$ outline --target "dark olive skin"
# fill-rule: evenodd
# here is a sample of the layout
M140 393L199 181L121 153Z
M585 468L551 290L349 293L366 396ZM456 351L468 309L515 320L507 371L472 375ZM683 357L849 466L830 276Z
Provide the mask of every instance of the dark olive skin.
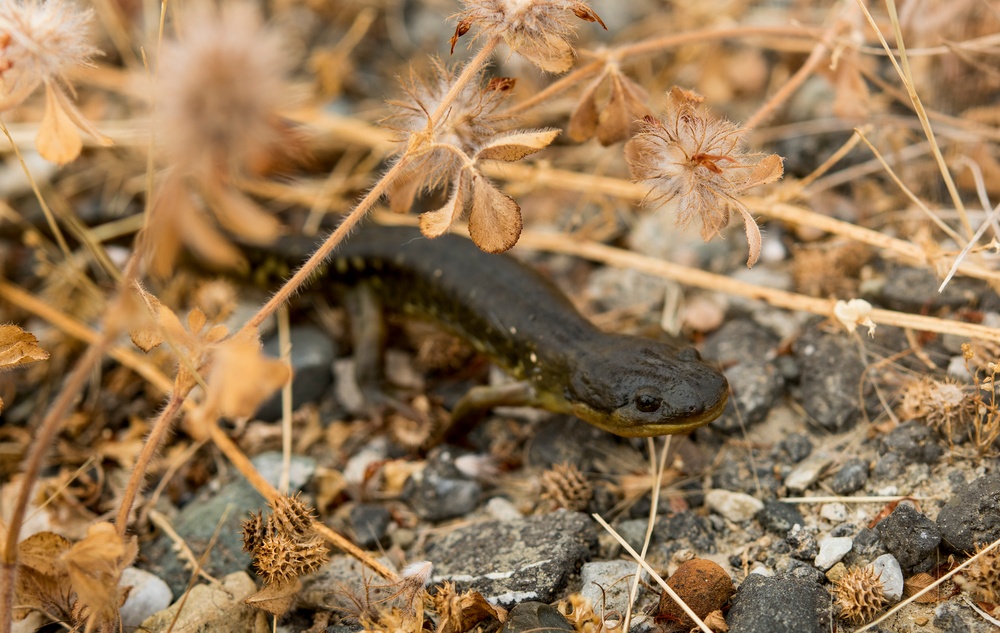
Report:
M680 349L646 338L602 332L585 319L552 283L510 256L483 253L468 240L451 234L430 241L413 228L369 225L352 236L333 257L325 283L341 286L363 284L390 310L439 321L503 367L507 372L531 385L524 403L558 412L575 414L586 422L620 436L643 437L686 432L715 420L722 412L729 392L726 378L716 369L702 361L694 349ZM287 240L278 246L286 255L300 257L311 250L313 241Z

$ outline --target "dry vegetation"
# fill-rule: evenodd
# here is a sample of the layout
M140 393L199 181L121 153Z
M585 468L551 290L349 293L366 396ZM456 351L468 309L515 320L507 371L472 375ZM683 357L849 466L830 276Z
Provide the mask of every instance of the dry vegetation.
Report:
M481 619L505 617L477 597L446 588L429 598L424 568L397 576L261 479L219 421L245 419L290 377L287 363L260 354L260 327L296 294L361 219L387 206L431 236L465 230L484 251L501 252L514 247L559 251L830 319L877 338L879 325L966 339L967 383L898 370L883 418L923 419L950 440L958 430L973 435L971 458L996 455L1000 415L994 387L1000 331L979 312L914 314L875 308L856 297L872 260L930 268L945 285L964 276L998 285L1000 166L997 57L1000 5L986 0L707 2L523 0L417 1L298 0L202 2L0 0L0 126L6 160L0 169L0 509L0 632L31 609L87 630L117 631L120 574L136 555L135 536L152 530L144 504L166 474L190 488L211 476L191 459L197 451L224 455L276 508L291 508L290 525L251 518L245 531L266 584L257 605L277 615L290 608L299 577L326 560L326 544L358 556L397 590L384 608L360 604L359 618L376 630L415 630L431 616L438 631L467 631ZM800 292L779 291L617 248L642 217L656 213L697 227L706 242L728 236L740 263L768 262L768 242L791 246L788 261ZM284 231L310 233L334 226L314 253L232 332L224 324L243 291L221 281L191 281L192 259L216 269L245 270L244 246L267 244ZM560 505L575 503L584 485L569 471L555 470L547 494ZM66 523L22 540L25 524L43 501ZM849 615L857 622L869 619L882 603L871 599ZM735 212L747 242L727 228ZM589 612L579 630L601 630ZM997 576L993 559L977 576ZM908 353L922 358L918 336Z

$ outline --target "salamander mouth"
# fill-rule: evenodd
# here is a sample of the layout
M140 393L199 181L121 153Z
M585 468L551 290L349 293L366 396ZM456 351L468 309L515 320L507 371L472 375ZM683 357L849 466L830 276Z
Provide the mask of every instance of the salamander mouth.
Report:
M728 391L723 391L717 401L697 414L676 417L662 422L650 422L646 420L636 420L622 414L620 409L609 413L596 410L583 403L573 403L572 412L583 420L608 432L624 437L650 437L675 434L683 434L705 425L718 418L724 410L728 400Z

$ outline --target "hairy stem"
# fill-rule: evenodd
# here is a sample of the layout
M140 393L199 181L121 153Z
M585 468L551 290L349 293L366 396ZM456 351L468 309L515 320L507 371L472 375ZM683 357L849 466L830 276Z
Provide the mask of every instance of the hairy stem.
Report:
M519 114L529 110L539 104L568 89L577 83L590 77L608 63L603 59L599 59L579 68L550 84L524 101L515 105L508 110L508 114Z
M120 505L115 524L118 536L124 538L126 531L131 510L143 482L150 463L162 444L170 428L172 422L183 405L186 394L179 392L172 392L167 404L155 421L151 430L134 465Z

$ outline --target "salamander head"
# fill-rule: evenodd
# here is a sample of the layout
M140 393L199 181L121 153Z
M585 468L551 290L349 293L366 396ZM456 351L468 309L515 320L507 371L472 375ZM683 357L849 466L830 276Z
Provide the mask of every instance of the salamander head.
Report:
M712 421L721 415L728 397L728 382L720 372L702 361L694 349L678 350L664 343L636 337L615 336L612 342L591 354L578 365L564 395L573 413L589 423L620 436L645 437L688 432Z

